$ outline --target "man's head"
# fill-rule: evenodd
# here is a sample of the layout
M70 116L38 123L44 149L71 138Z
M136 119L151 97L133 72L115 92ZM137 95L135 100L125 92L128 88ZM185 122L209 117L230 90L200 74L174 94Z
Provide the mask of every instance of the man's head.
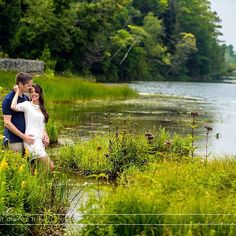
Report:
M21 93L29 92L29 91L32 87L33 79L31 75L27 73L21 72L16 75L16 83L19 87Z

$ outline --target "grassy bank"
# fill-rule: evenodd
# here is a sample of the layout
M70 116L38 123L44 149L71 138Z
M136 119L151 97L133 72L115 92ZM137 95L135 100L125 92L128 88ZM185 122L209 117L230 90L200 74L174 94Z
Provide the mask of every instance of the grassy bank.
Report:
M236 160L212 160L205 164L200 158L190 162L185 161L177 162L169 160L150 163L143 172L135 168L130 169L121 176L119 184L117 188L110 191L104 197L100 199L91 198L89 203L82 208L85 214L84 219L80 222L85 225L81 232L76 235L120 235L124 236L135 235L165 235L170 236L174 235L178 236L201 235L218 235L216 236L228 235L232 236L236 234L235 220L236 204L235 200L236 194Z
M82 174L97 178L97 194L91 196L88 202L82 206L81 210L85 215L79 223L84 225L76 235L170 235L186 236L193 235L235 235L236 189L236 158L228 158L217 160L209 160L205 158L192 157L193 146L191 136L182 137L168 133L162 129L155 134L137 135L133 133L123 131L106 137L96 137L91 140L72 146L63 147L57 152L58 164L70 169L78 171ZM116 179L117 188L102 189L99 183L99 179L109 178Z
M45 101L54 101L59 102L61 101L66 102L70 101L71 102L78 100L99 99L97 98L105 99L103 98L119 99L123 99L137 95L136 92L124 85L120 85L112 86L93 82L80 77L72 77L68 78L55 76L56 77L49 77L46 75L42 75L40 76L34 76L34 82L40 84L44 90L45 96ZM0 72L0 83L1 87L5 88L10 89L12 88L15 82L15 77L16 73L8 72Z

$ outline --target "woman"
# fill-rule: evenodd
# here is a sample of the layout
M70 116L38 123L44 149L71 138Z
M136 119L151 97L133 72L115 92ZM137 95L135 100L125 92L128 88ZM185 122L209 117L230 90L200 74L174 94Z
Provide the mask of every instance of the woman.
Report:
M25 114L26 128L25 133L32 136L34 139L34 144L29 144L24 142L25 149L29 152L31 159L31 164L36 160L41 162L46 165L49 166L51 171L54 169L54 165L48 156L45 150L45 147L43 143L43 137L45 137L46 130L45 127L45 123L47 123L49 117L44 105L43 93L42 89L38 84L33 84L30 93L31 101L26 101L17 104L17 100L19 95L19 90L18 85L14 86L15 95L12 101L11 105L11 109L17 111L26 113Z

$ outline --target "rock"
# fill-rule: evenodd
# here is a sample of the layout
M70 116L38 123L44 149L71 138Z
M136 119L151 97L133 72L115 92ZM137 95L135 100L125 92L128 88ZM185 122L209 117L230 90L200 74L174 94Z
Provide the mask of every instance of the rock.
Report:
M0 70L5 71L23 72L32 73L43 73L44 69L44 62L39 60L35 60L19 59L1 58L0 59Z

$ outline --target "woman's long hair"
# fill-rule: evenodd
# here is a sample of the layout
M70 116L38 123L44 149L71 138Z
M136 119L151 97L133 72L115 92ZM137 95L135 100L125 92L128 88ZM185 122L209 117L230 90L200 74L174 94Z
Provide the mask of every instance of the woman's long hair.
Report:
M43 92L42 88L37 84L33 84L32 86L35 90L35 92L39 94L39 105L42 112L45 118L45 123L47 123L49 118L49 116L44 105L44 101Z

